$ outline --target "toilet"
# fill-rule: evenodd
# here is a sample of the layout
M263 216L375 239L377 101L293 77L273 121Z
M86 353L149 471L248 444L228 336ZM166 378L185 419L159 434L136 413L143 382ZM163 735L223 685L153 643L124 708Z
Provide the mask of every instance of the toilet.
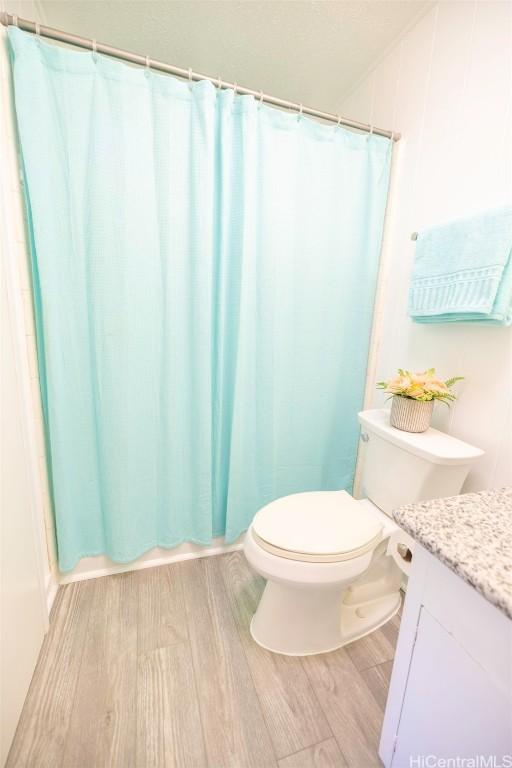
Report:
M357 500L345 491L316 491L294 494L277 499L257 512L244 540L244 553L251 567L268 581L251 624L251 636L261 646L276 653L302 656L332 651L373 631L391 619L401 605L400 589L409 572L414 543L391 519L392 510L402 505L459 493L471 465L484 452L464 442L432 428L422 433L407 433L390 426L388 409L376 409L359 413L363 446L362 499Z

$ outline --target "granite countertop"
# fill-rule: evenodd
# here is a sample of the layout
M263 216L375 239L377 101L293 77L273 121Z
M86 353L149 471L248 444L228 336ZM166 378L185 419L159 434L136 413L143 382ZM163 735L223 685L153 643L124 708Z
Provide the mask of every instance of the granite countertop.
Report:
M447 566L512 619L512 487L482 491L402 506L393 512L393 516L398 525Z

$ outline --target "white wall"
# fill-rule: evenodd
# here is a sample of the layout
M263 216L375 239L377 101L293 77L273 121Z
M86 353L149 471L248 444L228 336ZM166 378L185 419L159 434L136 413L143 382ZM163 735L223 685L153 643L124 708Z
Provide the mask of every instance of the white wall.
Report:
M48 616L44 583L42 520L35 509L30 467L28 457L26 411L23 400L22 372L16 335L15 307L18 297L9 292L8 263L3 253L8 241L3 225L0 230L0 293L1 315L0 325L2 358L0 391L1 431L0 544L0 766L5 762L48 624Z
M40 400L38 392L26 242L21 190L15 146L15 133L5 41L5 28L0 28L0 177L1 373L1 411L0 598L0 765L4 764L36 663L48 622L49 610L56 588L50 569L44 526L46 475L45 460L40 458L36 428L41 425Z
M399 367L421 370L434 365L443 377L459 374L467 378L458 388L459 401L449 409L436 404L434 425L484 449L487 454L472 471L463 490L467 491L512 484L512 329L459 324L428 326L413 324L407 316L407 294L414 249L410 233L441 222L512 202L512 140L511 123L512 83L511 78L512 4L504 1L452 2L444 0L425 15L347 97L342 112L347 116L402 132L395 160L394 196L384 249L388 259L384 277L382 315L376 332L376 381L387 377ZM374 392L370 405L381 406L384 394Z

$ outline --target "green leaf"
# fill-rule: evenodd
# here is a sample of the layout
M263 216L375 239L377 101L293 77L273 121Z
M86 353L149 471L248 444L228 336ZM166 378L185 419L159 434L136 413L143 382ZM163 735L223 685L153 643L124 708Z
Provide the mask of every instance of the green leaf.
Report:
M464 379L464 377L462 376L456 376L449 379L444 382L447 387L452 388L453 384Z

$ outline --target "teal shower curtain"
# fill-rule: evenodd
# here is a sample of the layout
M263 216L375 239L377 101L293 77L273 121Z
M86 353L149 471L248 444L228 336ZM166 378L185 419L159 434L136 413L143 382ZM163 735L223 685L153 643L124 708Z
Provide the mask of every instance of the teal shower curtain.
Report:
M11 27L9 35L30 232L40 377L61 570L70 570L82 556L105 554L117 562L128 562L154 546L172 547L185 540L207 545L215 535L232 542L246 529L258 508L278 496L306 490L351 488L358 440L357 412L362 403L392 143L377 135L360 135L261 105L255 99L216 89L209 82L190 84L87 52L77 52L49 44Z

